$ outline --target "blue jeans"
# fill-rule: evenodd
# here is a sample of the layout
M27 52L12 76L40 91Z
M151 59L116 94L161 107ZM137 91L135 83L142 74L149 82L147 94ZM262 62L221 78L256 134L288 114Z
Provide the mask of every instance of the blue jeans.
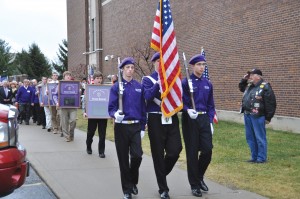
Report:
M265 116L261 116L259 117L248 114L244 114L246 140L249 146L251 152L251 156L252 160L258 161L262 161L263 162L267 160L267 140L266 135L265 120Z

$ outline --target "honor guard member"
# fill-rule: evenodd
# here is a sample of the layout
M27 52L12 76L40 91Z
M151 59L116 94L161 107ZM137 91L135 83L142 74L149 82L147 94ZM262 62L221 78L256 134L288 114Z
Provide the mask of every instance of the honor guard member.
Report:
M276 107L276 100L275 95L272 89L270 84L262 79L262 71L258 69L254 69L248 72L240 82L239 85L240 92L244 92L242 103L242 107L241 112L244 113L244 118L246 139L250 149L251 153L251 159L247 162L254 163L265 163L267 160L267 145L266 130L265 125L270 123L271 120L275 113Z
M99 135L98 149L99 157L101 158L105 158L105 142L107 123L107 119L99 118L89 118L88 120L87 133L86 144L87 148L86 150L88 154L92 154L92 147L93 138L95 134L97 127L98 125L98 137ZM103 80L103 76L101 72L100 71L96 71L93 76L94 84L95 85L101 85ZM87 117L87 115L85 111L84 113L84 117ZM88 106L85 106L85 110L86 108Z
M139 169L142 159L141 134L144 133L146 122L145 99L144 101L142 85L133 78L134 69L135 67L133 58L130 57L123 59L118 68L123 71L123 75L119 77L119 81L112 86L110 93L108 111L110 116L115 119L114 132L116 149L119 163L122 188L124 195L124 199L132 199L132 194L137 195L138 191L137 187L139 175ZM122 101L119 107L119 97ZM119 87L123 92L119 94ZM121 105L125 109L119 110ZM130 158L128 157L130 152Z
M184 104L182 116L182 131L183 133L186 151L188 178L193 195L200 198L202 195L201 190L208 191L208 187L203 180L204 175L211 161L213 144L212 143L212 125L215 109L213 94L213 88L212 83L202 76L206 63L205 57L199 54L190 59L189 63L193 68L193 73L190 77L192 84L193 94L195 109L192 108L192 102L190 92L189 94L190 89L186 78L182 81L183 93L183 104Z
M146 110L148 114L148 120L147 124L152 156L153 162L161 199L169 199L169 189L167 184L167 180L166 176L171 172L175 164L179 157L182 147L179 125L179 121L176 113L171 117L168 122L164 122L166 121L162 114L161 109L161 97L160 88L158 80L158 69L160 62L160 53L158 52L153 55L151 60L155 67L155 71L149 76L145 76L142 83L144 90L144 94L146 101Z

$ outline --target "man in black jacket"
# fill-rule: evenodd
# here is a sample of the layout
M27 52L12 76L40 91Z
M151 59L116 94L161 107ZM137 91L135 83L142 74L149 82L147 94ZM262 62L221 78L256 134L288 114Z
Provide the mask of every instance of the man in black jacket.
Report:
M9 84L6 80L5 82L4 80L3 85L4 86L0 87L0 103L3 104L12 104L12 92L10 88L9 89Z
M248 72L240 82L239 85L240 92L244 92L241 112L244 113L245 130L247 143L248 143L251 153L251 159L247 162L261 163L265 163L267 160L267 144L266 131L265 124L269 124L271 120L275 113L276 107L276 100L275 95L272 89L270 84L262 79L262 71L258 69L254 69Z

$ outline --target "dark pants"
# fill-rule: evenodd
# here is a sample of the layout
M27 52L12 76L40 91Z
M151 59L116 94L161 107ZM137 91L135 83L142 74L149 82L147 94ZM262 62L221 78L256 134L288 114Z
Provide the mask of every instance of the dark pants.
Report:
M34 105L31 110L32 110L32 119L33 121L37 121L38 117L38 114L40 107L39 103L34 103Z
M181 138L180 134L179 125L179 121L177 115L172 116L172 124L161 124L161 120L162 114L148 113L148 133L150 141L151 150L157 181L159 188L159 193L166 191L170 191L167 185L167 181L166 176L170 173L178 159L182 148Z
M45 114L44 107L39 106L37 113L37 124L44 126L46 126L46 118Z
M98 126L98 136L99 134L98 150L99 154L105 152L105 142L107 123L107 119L88 119L87 135L86 144L88 149L91 149L91 145L93 141L93 137L94 137L97 126Z
M190 185L192 189L199 188L200 179L202 181L207 168L211 162L213 144L212 143L212 136L209 119L208 115L200 115L195 119L191 119L187 113L183 111L182 116L182 130L184 138L186 151L188 177ZM200 150L200 155L198 154Z
M114 129L115 139L115 143L119 164L120 169L121 181L123 193L130 193L134 185L138 184L139 173L139 169L142 159L142 155L143 153L141 145L141 137L140 135L141 127L139 123L133 124L123 124L115 123ZM130 162L129 159L129 152L130 154Z
M20 103L19 106L20 114L20 118L21 122L23 120L25 120L25 123L29 123L30 118L31 104L29 103Z

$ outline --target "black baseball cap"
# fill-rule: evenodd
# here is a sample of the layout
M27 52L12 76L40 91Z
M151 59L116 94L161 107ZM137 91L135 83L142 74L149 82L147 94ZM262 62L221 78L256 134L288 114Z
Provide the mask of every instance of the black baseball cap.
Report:
M248 74L257 74L261 76L262 76L262 73L260 69L253 69L250 71L248 71Z

